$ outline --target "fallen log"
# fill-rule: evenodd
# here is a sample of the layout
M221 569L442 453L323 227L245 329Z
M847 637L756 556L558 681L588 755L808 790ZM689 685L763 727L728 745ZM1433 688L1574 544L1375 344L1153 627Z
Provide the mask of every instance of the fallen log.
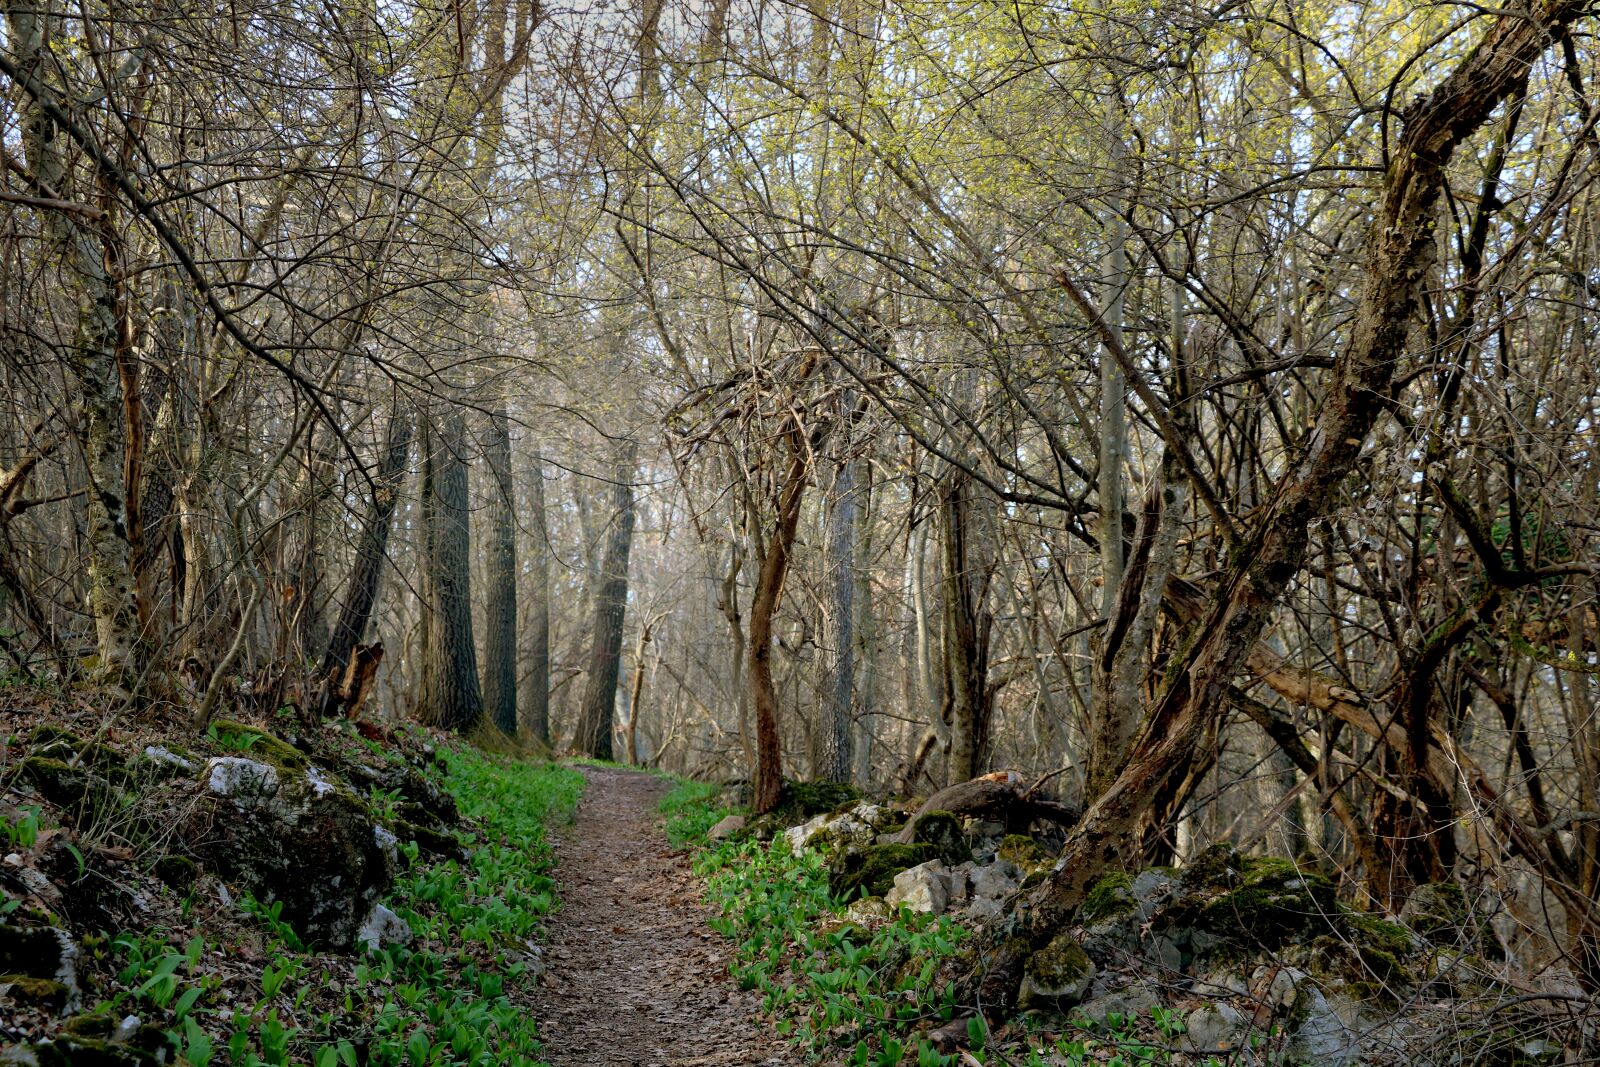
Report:
M947 787L935 793L924 802L895 839L903 844L914 841L918 820L932 812L942 812L1005 823L1008 832L1022 832L1036 819L1052 822L1064 827L1074 826L1082 814L1079 808L1030 794L1021 777L1011 773L999 772Z

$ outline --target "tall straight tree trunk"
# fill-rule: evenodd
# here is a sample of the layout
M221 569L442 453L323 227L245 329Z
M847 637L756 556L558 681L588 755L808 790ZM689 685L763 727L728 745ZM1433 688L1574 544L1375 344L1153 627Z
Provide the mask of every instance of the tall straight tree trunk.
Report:
M465 420L461 409L453 405L446 407L437 430L430 426L424 444L423 520L426 532L425 574L428 593L424 631L423 676L423 719L437 726L462 732L475 728L483 713L472 619L470 579L469 476L465 456Z
M852 701L854 677L854 609L856 536L855 459L849 459L840 466L827 514L827 573L832 652L820 728L821 753L817 772L828 782L850 782L852 767Z
M805 447L797 430L791 430L788 465L779 493L775 528L760 564L750 611L748 680L756 719L756 769L752 806L757 813L769 812L777 806L782 788L782 753L778 722L778 706L771 665L772 629L781 598L798 526L807 474Z
M855 555L858 562L853 578L855 585L854 601L856 646L860 663L857 702L860 710L855 718L852 781L864 789L870 787L875 735L872 728L872 714L876 706L878 654L877 622L872 603L871 564L873 557L872 468L870 462L858 461L859 476L856 480L856 516Z
M517 625L518 619L515 502L511 463L510 423L503 403L490 413L485 443L485 459L492 482L489 495L490 537L487 572L483 693L485 709L494 724L509 737L517 735Z
M616 700L628 594L628 573L635 519L635 503L632 483L635 476L637 446L631 441L621 447L613 474L612 497L612 518L601 570L600 586L594 599L594 614L588 672L573 748L586 756L608 760L613 758L613 738Z
M525 732L544 745L550 744L549 712L550 664L549 549L542 452L535 448L531 457L528 515L533 537L533 555L529 571L530 588L525 617L529 640L527 670L523 680L522 717Z
M989 756L991 710L987 682L992 616L987 606L991 554L985 545L984 518L976 513L970 479L961 471L950 472L941 506L943 635L950 713L949 779L953 782L966 781L982 773Z
M357 548L356 560L348 582L343 603L322 661L322 672L325 678L336 678L345 668L355 647L364 637L379 589L392 522L407 464L413 432L413 421L409 415L396 411L390 415L386 431L386 446L373 481L373 491Z
M135 684L141 669L137 591L132 565L139 532L138 488L142 450L138 364L125 344L123 294L108 265L122 260L116 249L116 222L108 209L92 226L50 209L43 212L46 236L59 252L77 288L77 327L69 364L81 414L78 426L88 481L84 498L89 608L95 622L100 675L118 686ZM7 43L27 86L22 118L22 151L33 178L42 186L69 197L92 198L76 191L63 149L67 138L45 111L45 103L70 106L45 85L55 60L49 58L45 15L34 5L6 4Z

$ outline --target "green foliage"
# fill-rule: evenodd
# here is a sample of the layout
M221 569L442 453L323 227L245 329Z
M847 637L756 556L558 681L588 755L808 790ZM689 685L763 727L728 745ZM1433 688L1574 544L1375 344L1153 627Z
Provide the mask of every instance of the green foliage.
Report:
M666 818L666 832L673 847L682 847L689 842L703 840L707 831L727 814L727 810L716 807L712 804L721 791L716 783L678 780L673 790L660 801L659 810Z
M413 942L370 952L355 965L355 981L346 989L342 1013L328 1013L307 1023L305 1006L324 980L319 964L282 919L280 902L241 901L266 931L270 955L260 974L260 997L226 1004L213 995L218 982L195 971L206 946L197 938L178 951L160 930L117 938L113 946L124 962L118 981L123 990L95 1010L108 1015L130 1000L149 1018L162 1020L173 1053L191 1066L270 1067L291 1064L340 1067L457 1067L537 1063L539 1046L531 1017L508 993L531 981L525 956L527 941L556 904L544 828L550 820L569 817L582 788L582 777L568 768L513 762L462 749L445 754L449 770L443 783L467 816L480 820L485 832L468 863L451 860L425 867L416 865L394 886L389 903L412 926ZM212 740L240 752L254 749L261 741L224 733ZM363 1057L345 1035L353 1026L371 1035Z

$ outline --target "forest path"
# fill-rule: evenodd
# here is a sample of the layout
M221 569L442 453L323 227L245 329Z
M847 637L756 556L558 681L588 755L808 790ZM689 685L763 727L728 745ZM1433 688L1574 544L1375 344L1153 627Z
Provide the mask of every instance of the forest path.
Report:
M728 943L705 925L708 912L686 854L669 849L656 807L670 785L648 774L585 765L586 786L572 826L555 840L561 909L551 918L539 1031L552 1067L736 1067L740 1065L786 1065L799 1062L756 1016L756 997L736 989L727 975Z

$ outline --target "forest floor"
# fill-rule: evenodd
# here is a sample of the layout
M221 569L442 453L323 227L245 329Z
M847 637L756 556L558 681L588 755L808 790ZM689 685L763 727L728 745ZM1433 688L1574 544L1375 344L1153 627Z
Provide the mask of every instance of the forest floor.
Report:
M555 841L561 909L550 919L541 1034L545 1056L554 1067L736 1067L740 1065L786 1065L798 1062L757 1014L757 997L736 989L727 974L728 944L706 926L707 912L687 854L669 849L657 807L671 783L642 773L589 765L581 769L588 780L572 826Z

